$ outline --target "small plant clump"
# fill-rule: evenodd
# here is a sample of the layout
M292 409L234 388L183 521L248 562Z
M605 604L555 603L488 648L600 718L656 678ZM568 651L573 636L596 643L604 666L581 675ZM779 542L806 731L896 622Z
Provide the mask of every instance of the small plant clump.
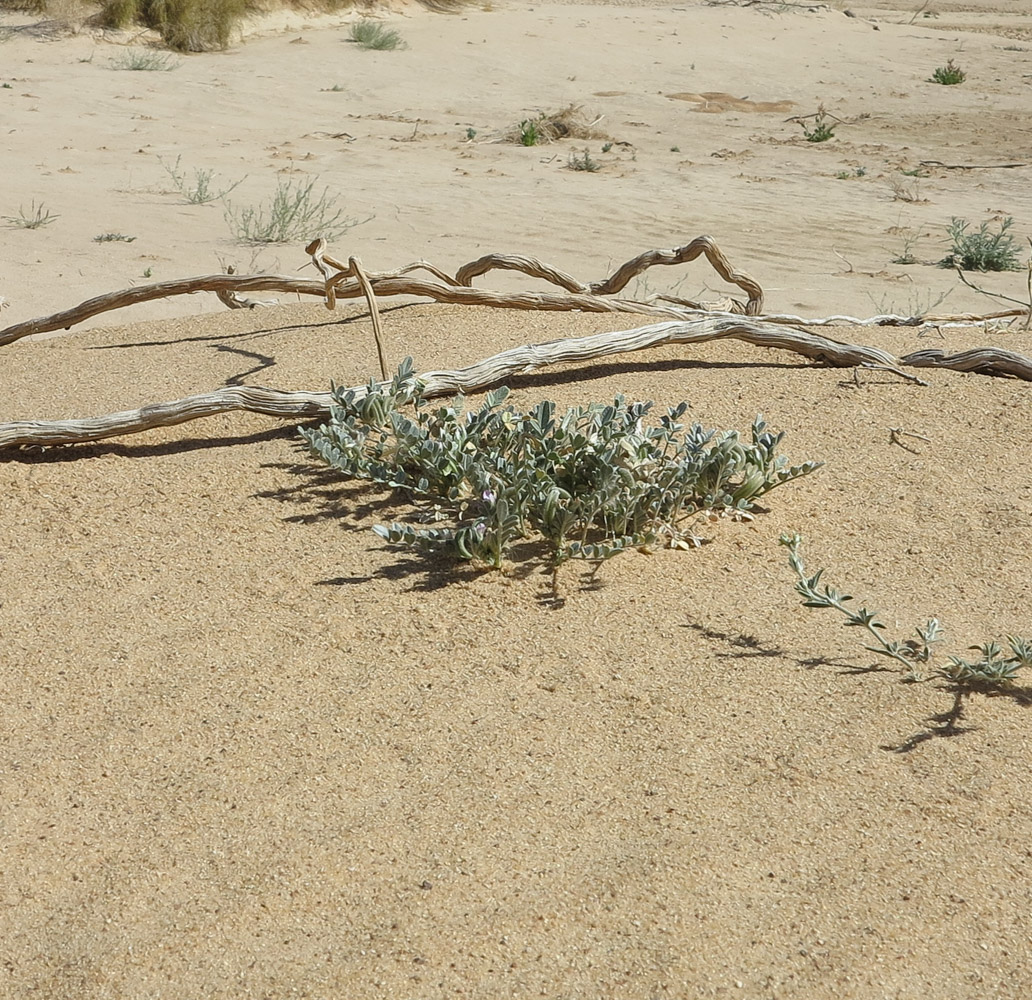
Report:
M928 82L933 82L942 85L957 85L963 82L966 78L966 74L950 57L945 67L940 67L936 68Z
M124 242L129 243L135 241L137 237L118 233L110 232L108 233L100 234L94 237L93 241L98 243L117 242Z
M295 183L291 180L279 183L269 203L265 206L237 208L226 202L226 219L237 238L242 242L254 244L282 243L298 240L309 240L319 236L329 240L335 238L361 222L346 215L326 188L320 196L315 193L316 180Z
M825 107L821 104L815 114L811 116L812 121L803 118L800 122L806 141L813 143L821 143L829 140L834 137L836 125L830 121Z
M374 20L361 20L351 25L349 39L357 44L359 48L366 50L391 51L407 47L401 36L396 30L388 28L383 24Z
M532 118L525 118L496 136L495 141L511 142L528 147L547 144L566 138L585 140L607 140L611 138L596 127L602 118L589 119L584 116L582 106L571 104L553 112L541 112Z
M389 384L370 383L364 391L334 388L329 424L301 432L313 454L345 475L405 491L423 508L415 523L394 523L373 529L387 542L426 551L440 551L498 569L515 542L533 535L544 540L553 574L571 558L600 563L626 550L664 541L677 547L689 548L688 519L707 509L746 513L756 498L821 466L817 461L791 467L776 453L783 435L771 433L758 416L747 442L735 432L716 432L680 423L688 403L669 409L656 426L645 426L652 403L628 403L620 396L611 405L593 404L557 413L555 404L544 400L525 413L503 404L509 392L504 386L488 393L480 409L465 411L461 397L452 405L432 405L407 358ZM423 527L429 521L445 522L441 526Z
M170 166L159 158L161 165L171 179L176 189L186 200L189 204L206 204L213 201L223 199L246 179L245 177L217 191L212 189L211 185L215 170L205 170L194 168L192 180L180 168L181 156Z
M141 23L160 32L163 41L169 48L183 52L194 52L215 49L225 49L228 45L234 28L247 11L248 0L103 0L101 15L103 23L110 27L123 28L135 23ZM163 66L118 67L119 68L160 69L175 68Z
M591 157L589 152L586 148L580 154L572 153L568 156L567 167L575 171L588 172L597 172L602 169L602 164Z
M946 228L952 243L951 251L939 262L939 267L966 270L985 271L1012 271L1021 269L1018 257L1018 247L1010 230L1014 222L1013 216L1003 219L997 232L990 232L988 221L983 221L977 231L968 232L969 224L967 220L955 217Z
M876 613L863 607L855 611L845 605L854 598L826 585L819 589L823 569L808 577L800 551L801 539L799 534L783 534L778 541L789 550L789 562L797 577L796 590L803 598L803 607L833 609L845 616L845 626L864 628L875 644L863 648L895 661L905 669L904 681L921 681L920 666L933 660L932 646L945 637L938 619L929 619L924 626L915 629L915 639L887 641L881 633L886 627ZM1019 669L1032 666L1032 639L1011 636L1007 639L1011 655L1006 655L1000 645L994 641L970 648L979 652L979 657L970 660L950 655L946 665L934 669L933 676L945 678L965 690L982 690L1008 687L1014 683Z
M109 60L112 69L116 70L133 71L167 72L178 68L180 63L174 60L170 54L143 49L130 49L120 55Z
M37 205L33 199L27 212L23 206L19 206L18 215L2 217L11 227L33 230L47 226L60 217L47 210L44 203Z

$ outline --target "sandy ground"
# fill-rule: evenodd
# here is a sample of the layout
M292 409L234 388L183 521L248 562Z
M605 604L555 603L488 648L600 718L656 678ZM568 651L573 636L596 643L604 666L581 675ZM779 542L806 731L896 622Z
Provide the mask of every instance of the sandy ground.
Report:
M941 681L905 685L829 613L801 609L778 534L800 530L811 566L880 612L896 636L938 615L956 655L985 639L1032 634L1032 397L1027 383L946 372L925 373L929 386L810 366L794 355L723 342L633 355L514 379L513 402L583 403L620 393L666 405L685 398L703 425L746 429L757 411L785 433L788 456L827 462L821 472L773 493L754 522L706 524L701 549L620 556L589 587L569 568L561 608L548 604L548 575L532 563L481 575L383 548L369 528L404 511L390 497L321 476L291 427L256 415L228 415L88 446L7 453L0 465L0 996L16 998L677 997L1026 999L1032 992L1032 810L1027 765L1032 689L971 698L954 736L940 726L954 699ZM637 251L709 233L766 287L771 309L865 313L932 300L957 282L931 265L891 266L892 225L919 229L918 257L937 259L943 222L1001 210L1032 232L1029 168L929 171L918 203L894 201L887 178L926 159L982 165L1028 160L1029 18L1005 6L938 6L933 19L881 8L815 12L697 7L500 6L459 16L395 15L409 50L357 53L337 26L297 26L159 74L109 71L112 45L84 35L48 42L17 36L3 44L4 215L40 200L62 217L42 230L2 229L4 322L16 322L134 282L219 270L218 258L250 264L216 207L181 205L156 156L246 179L233 197L264 197L283 168L322 178L365 223L337 244L379 269L425 256L449 268L492 249L531 253L590 280ZM314 303L235 313L194 296L95 320L91 330L3 347L0 420L95 415L240 382L295 389L365 381L375 370L367 317L356 304L332 314ZM516 344L639 325L633 318L412 305L384 310L388 353L425 369L458 366ZM575 100L598 108L618 146L597 175L565 170L569 146L534 150L479 141L522 115ZM1032 332L838 327L832 335L902 353L928 346L957 350L989 342L1032 355ZM707 92L868 117L816 147L780 112L701 112L669 94ZM648 281L690 294L717 286L702 263ZM962 88L922 82L951 55L971 74ZM263 250L258 266L290 272L305 260L297 247ZM986 310L989 300L955 289L948 307ZM1017 297L1021 273L978 279ZM134 242L93 243L102 231L138 236Z

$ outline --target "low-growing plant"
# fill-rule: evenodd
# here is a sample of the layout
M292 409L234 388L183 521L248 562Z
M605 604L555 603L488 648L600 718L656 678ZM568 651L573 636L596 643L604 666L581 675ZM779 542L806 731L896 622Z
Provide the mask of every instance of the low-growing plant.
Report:
M98 243L117 242L124 242L129 243L135 241L137 237L118 233L110 232L108 233L100 234L94 237L93 241Z
M757 498L820 467L819 461L791 467L776 452L784 435L771 433L757 416L747 442L735 432L717 432L680 424L688 403L668 409L655 426L645 426L652 403L627 403L621 395L613 403L571 408L560 416L553 402L543 401L524 413L504 404L509 389L502 387L489 392L479 409L466 411L461 396L452 405L433 405L407 359L389 384L372 382L362 391L334 388L329 423L300 431L314 454L345 475L405 491L422 508L416 523L394 523L373 529L387 542L423 550L437 550L498 569L515 541L536 535L543 539L553 571L572 558L600 563L624 551L665 541L685 547L687 521L703 510L749 511ZM442 526L423 527L430 520Z
M47 210L44 203L40 202L38 206L33 199L27 212L23 206L19 206L18 215L2 217L12 227L34 230L47 226L60 217Z
M905 181L898 177L893 176L888 179L889 186L893 194L893 200L903 201L909 203L920 203L922 200L919 181L916 179Z
M530 147L536 145L542 140L537 121L530 119L525 119L519 123L519 143L524 146Z
M969 232L969 220L954 217L946 229L952 243L951 251L939 262L939 267L966 270L989 271L1008 271L1021 269L1018 257L1018 246L1010 230L1014 222L1013 216L1003 219L996 232L991 232L987 221L983 221L977 230Z
M836 178L842 180L858 178L865 176L867 172L865 167L860 166L851 171L840 171L835 174Z
M913 252L913 249L919 238L918 234L911 230L903 230L898 233L901 243L901 248L891 262L900 265L911 265L917 263L917 259Z
M866 649L896 662L904 671L903 679L907 681L922 681L921 668L933 660L933 644L943 640L945 635L940 623L934 617L914 630L915 638L888 641L882 633L887 628L875 612L863 607L856 610L846 606L853 598L826 585L820 588L823 569L807 577L805 564L800 553L801 535L797 534L782 534L778 541L789 550L789 562L797 576L796 591L803 597L803 607L834 609L844 616L846 626L864 628L874 644L866 645ZM942 677L966 690L982 690L1008 687L1014 683L1019 669L1032 666L1032 639L1011 636L1007 639L1011 655L1006 655L998 642L993 641L969 648L980 652L978 658L968 659L950 655L947 664L932 669L932 676Z
M928 82L933 82L943 85L957 85L963 82L966 78L966 73L950 58L947 62L946 66L936 68Z
M215 170L194 169L192 179L180 169L181 155L171 166L159 158L159 162L171 179L177 191L191 204L206 204L212 201L223 199L247 178L242 178L217 191L212 189L211 185Z
M388 28L383 24L374 20L361 20L352 24L349 33L349 39L354 42L362 49L370 50L391 51L406 47L401 36L396 30Z
M830 121L826 110L823 105L819 105L816 113L808 118L801 119L800 123L803 129L804 138L810 143L819 143L827 141L834 137L836 125Z
M598 172L603 165L591 157L589 151L586 149L579 154L575 153L570 154L567 161L567 167L575 171L590 172Z
M316 180L306 182L280 181L270 201L264 205L237 208L226 202L226 219L237 238L242 242L256 244L278 243L312 239L318 236L332 240L361 222L347 215L326 188L319 196L315 191Z
M128 49L123 53L109 60L112 69L130 71L171 71L179 67L180 63L169 54L145 49Z

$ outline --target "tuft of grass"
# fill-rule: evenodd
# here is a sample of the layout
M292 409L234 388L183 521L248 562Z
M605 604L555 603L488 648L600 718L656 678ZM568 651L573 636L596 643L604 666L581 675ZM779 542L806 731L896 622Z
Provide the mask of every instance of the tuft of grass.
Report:
M40 202L38 206L33 199L27 213L23 206L19 206L18 215L2 217L11 227L33 230L45 227L57 220L60 216L54 214L47 210L44 203Z
M864 177L867 172L865 167L860 166L851 171L840 171L835 174L836 178L842 180Z
M598 172L603 165L591 157L589 152L586 148L581 154L571 153L568 158L567 167L575 171L588 172Z
M143 49L128 49L123 53L109 60L110 65L113 70L135 71L171 71L179 67L180 63L174 60L170 54Z
M215 170L204 170L195 168L192 179L188 178L185 172L180 170L181 155L171 167L159 157L159 162L171 179L177 190L190 204L206 204L213 201L223 199L246 179L245 177L217 191L212 189L211 185Z
M890 177L888 182L889 186L893 193L893 199L910 203L920 203L922 200L919 181L916 177L908 181L904 181L899 177Z
M983 221L978 229L972 232L968 231L970 223L965 219L954 217L946 230L952 242L951 250L937 265L944 268L983 271L1012 271L1021 269L1018 257L1018 247L1010 230L1014 222L1012 216L1003 219L997 232L990 231L989 222Z
M358 224L359 220L346 215L326 188L319 196L315 191L316 180L295 183L291 180L279 183L270 201L265 206L237 208L226 202L226 219L235 235L241 242L256 244L282 243L321 237L332 240Z
M511 142L526 146L533 146L547 144L566 138L586 140L607 140L611 138L596 127L601 118L589 119L584 116L581 105L571 104L554 112L540 112L536 117L523 119L505 131L497 135L493 141L500 142Z
M159 32L165 45L179 52L194 52L227 48L236 25L248 10L248 0L102 0L101 21L109 27L124 28L136 23L141 23Z
M396 30L388 28L380 22L372 20L361 20L351 25L349 39L357 44L359 48L367 50L392 51L407 47L401 36Z
M942 85L957 85L963 82L966 78L966 74L950 57L945 67L937 67L927 82L932 82Z
M124 242L129 243L135 241L137 237L118 233L110 232L108 233L100 234L94 237L93 241L98 243L117 242Z

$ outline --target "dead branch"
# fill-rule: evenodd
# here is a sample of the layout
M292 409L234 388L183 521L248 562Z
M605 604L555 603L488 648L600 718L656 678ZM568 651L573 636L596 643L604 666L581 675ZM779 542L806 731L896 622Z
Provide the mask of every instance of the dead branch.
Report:
M508 308L562 311L621 312L686 319L700 310L656 305L608 297L625 287L632 278L653 266L687 263L704 254L721 277L746 291L750 299L740 308L751 316L762 310L763 292L759 284L746 273L735 270L711 238L702 236L677 249L646 251L626 263L605 280L587 285L558 270L527 256L489 255L461 267L454 278L422 260L396 270L367 274L376 296L409 295L428 298L439 302ZM307 249L324 278L321 282L280 275L210 275L145 285L97 296L67 310L0 329L0 346L31 335L69 328L101 313L157 299L213 291L223 301L249 291L274 291L322 297L331 310L337 298L355 298L365 294L361 283L351 275L350 265L326 255L324 242L316 240ZM513 269L556 283L570 294L564 295L535 292L503 293L471 288L472 278L495 268ZM429 270L437 282L407 277L413 270Z
M922 160L919 165L924 166L937 167L943 169L972 170L989 169L1011 169L1032 166L1032 163L1025 162L996 164L948 164L935 160Z
M663 345L698 343L722 339L737 339L762 347L793 351L827 366L847 367L865 364L893 366L897 361L889 354L876 348L846 344L803 331L740 319L707 316L687 322L674 322L514 348L458 370L429 372L422 375L428 397L480 392L512 377L546 367L638 351ZM81 443L172 425L220 413L243 410L284 418L311 417L328 411L332 397L326 392L292 392L252 386L230 386L216 391L94 418L50 421L26 420L0 424L0 448Z
M998 348L983 347L948 355L940 349L927 349L909 354L898 360L900 364L911 367L931 367L996 376L1007 376L1027 381L1032 381L1032 358Z

